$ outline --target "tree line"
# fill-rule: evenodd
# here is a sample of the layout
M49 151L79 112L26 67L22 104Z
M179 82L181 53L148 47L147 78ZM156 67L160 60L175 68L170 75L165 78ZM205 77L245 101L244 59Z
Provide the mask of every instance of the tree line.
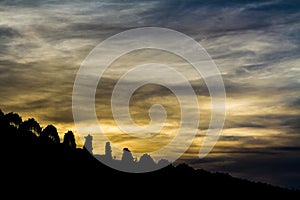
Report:
M37 187L44 188L55 193L58 184L61 184L63 188L67 185L76 188L80 183L80 187L85 186L90 190L91 180L96 180L96 183L104 183L109 188L113 186L107 182L120 183L123 188L126 184L131 191L131 185L126 183L128 179L146 189L142 183L153 183L160 184L162 188L166 185L176 188L177 187L192 191L200 190L208 192L211 187L218 191L227 191L231 195L237 191L277 195L277 194L289 196L299 195L299 191L294 191L279 187L275 187L265 183L253 182L243 179L234 178L228 174L218 173L212 173L202 169L194 169L186 164L180 164L175 166L172 164L158 170L147 173L127 173L112 169L98 161L95 157L91 155L89 149L83 148L76 148L76 142L73 132L69 130L64 134L62 142L54 125L48 125L43 128L33 117L23 121L19 114L11 112L5 114L1 109L0 112L0 123L1 143L0 147L1 169L2 175L7 175L1 177L1 182L5 184L12 183L14 189L24 188L29 185L30 191ZM109 143L106 143L105 152L103 159L107 159L116 164L121 163L130 165L134 162L135 166L143 164L148 166L154 163L149 154L145 154L140 158L138 163L134 161L129 149L123 148L123 155L120 161L116 161L112 156L112 151ZM99 184L97 187L94 191L98 191ZM34 185L29 184L29 179ZM193 184L196 180L197 184Z
M5 132L2 134L6 134L7 137L15 137L16 140L17 137L22 138L23 141L30 142L40 142L48 144L61 144L61 141L56 127L51 124L46 126L45 128L41 127L39 123L33 118L28 118L27 120L23 121L21 116L17 113L11 112L5 114L0 108L0 122L1 132ZM64 135L63 139L62 144L66 146L75 149L76 147L76 143L74 133L69 129Z

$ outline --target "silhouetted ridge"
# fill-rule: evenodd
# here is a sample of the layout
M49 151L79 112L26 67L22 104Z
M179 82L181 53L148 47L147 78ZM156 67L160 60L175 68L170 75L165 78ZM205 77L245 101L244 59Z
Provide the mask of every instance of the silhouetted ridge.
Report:
M2 182L6 184L11 183L18 183L18 185L27 185L27 180L31 180L38 185L48 184L54 181L56 184L69 185L92 186L94 180L97 188L101 182L103 187L116 187L116 183L125 187L123 183L129 181L133 181L136 187L145 187L145 184L156 183L153 187L158 191L167 184L169 187L185 189L193 191L205 191L213 188L219 191L223 190L230 191L261 192L269 194L299 195L299 191L294 191L261 183L255 183L247 180L235 178L228 174L218 173L213 173L200 169L196 170L185 164L174 166L163 159L156 164L149 154L144 154L140 159L138 163L149 166L167 166L159 170L147 173L139 173L135 174L122 172L110 168L98 161L92 154L91 136L87 136L85 148L76 148L75 138L73 132L69 130L65 133L62 143L59 139L57 131L54 125L49 125L44 128L40 127L39 123L33 118L23 121L21 117L16 113L3 113L0 109L1 154L1 158L2 174L9 174L8 178L3 178ZM121 161L129 165L137 164L129 149L124 148ZM108 141L105 146L105 154L102 159L113 161L112 153L110 144ZM112 181L113 185L107 183Z

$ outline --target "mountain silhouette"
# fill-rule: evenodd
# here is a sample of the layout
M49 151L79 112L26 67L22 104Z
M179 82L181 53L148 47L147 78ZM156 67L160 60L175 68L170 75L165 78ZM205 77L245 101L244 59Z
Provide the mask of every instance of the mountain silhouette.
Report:
M16 113L3 113L0 109L1 154L1 181L5 186L15 188L15 190L23 189L29 187L28 191L43 190L55 192L67 186L72 188L73 193L77 190L85 193L89 191L92 193L98 193L102 195L109 191L114 190L117 192L124 191L123 196L129 195L136 195L142 190L144 196L139 196L142 198L152 194L158 195L162 193L169 194L169 197L176 196L180 194L188 197L192 195L201 196L201 194L208 193L214 194L219 192L233 196L236 196L241 193L245 195L257 195L262 194L271 196L282 195L285 197L299 195L299 191L280 187L258 182L253 182L243 179L235 178L228 174L220 173L214 173L201 169L194 169L186 164L173 165L166 160L162 160L157 163L154 162L150 155L144 154L140 159L139 163L147 165L167 165L166 167L152 172L144 173L128 173L115 170L101 163L91 154L92 148L91 144L92 136L86 136L86 148L76 148L75 138L73 132L69 130L64 135L63 143L59 141L57 130L54 125L48 125L43 129L34 118L23 121L21 117ZM128 148L124 148L121 161L131 165L135 162L133 156ZM105 154L102 159L114 160L109 142L107 142L105 148Z

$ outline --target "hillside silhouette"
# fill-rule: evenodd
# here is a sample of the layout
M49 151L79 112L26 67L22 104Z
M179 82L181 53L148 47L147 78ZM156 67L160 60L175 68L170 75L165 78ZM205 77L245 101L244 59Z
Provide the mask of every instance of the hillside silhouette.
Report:
M185 164L181 164L176 166L169 164L165 167L156 171L145 173L127 173L115 170L99 162L92 154L91 136L86 136L86 144L84 148L77 148L73 132L69 130L64 134L63 141L60 140L57 130L54 125L48 125L43 129L33 117L24 121L17 113L4 113L0 110L1 153L1 154L1 181L4 185L16 188L23 188L29 185L29 181L35 183L28 186L34 190L39 187L50 191L56 191L59 186L66 187L77 187L95 192L99 190L104 192L106 188L115 188L117 192L121 190L116 188L126 189L126 194L131 194L137 192L136 190L144 190L148 193L167 191L172 195L190 191L191 193L185 195L195 195L209 191L222 191L232 195L238 192L244 192L249 195L261 193L271 195L299 195L299 191L290 190L285 188L274 186L264 183L252 182L244 179L234 178L228 174L220 173L212 173L202 169L194 169ZM153 161L150 155L144 154L138 162L148 165L160 165ZM133 162L133 158L129 149L124 148L124 153L120 162ZM106 143L104 158L114 160L109 143ZM172 188L170 191L166 188Z

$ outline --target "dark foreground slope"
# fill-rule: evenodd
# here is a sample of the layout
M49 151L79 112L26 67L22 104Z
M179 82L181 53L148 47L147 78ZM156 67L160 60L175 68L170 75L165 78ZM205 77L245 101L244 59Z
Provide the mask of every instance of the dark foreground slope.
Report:
M114 170L102 164L97 160L87 151L83 149L71 149L62 145L24 144L20 141L12 146L7 146L1 152L1 177L7 176L1 180L3 184L12 187L25 187L29 186L33 188L49 188L49 184L53 188L70 187L76 190L89 190L102 193L113 188L118 191L121 189L130 193L145 190L150 193L154 191L168 191L169 195L178 195L183 192L186 195L194 195L202 193L212 192L212 194L220 192L236 196L236 192L241 192L249 195L253 194L278 195L299 195L299 192L294 191L261 183L256 183L232 177L227 174L217 173L213 173L203 170L196 170L184 164L176 166L170 165L160 170L154 172L138 174L126 173Z
M121 172L110 168L104 165L94 158L87 150L79 148L63 143L56 143L50 142L21 131L16 126L0 120L1 146L0 152L1 160L1 191L14 191L9 193L11 197L16 194L35 196L40 191L44 196L56 194L63 192L74 195L88 195L92 194L99 195L121 195L129 197L140 195L139 198L148 198L150 194L155 198L160 198L160 195L167 195L168 198L181 196L190 197L200 196L204 194L215 195L225 195L231 197L236 196L240 197L250 196L257 196L261 195L290 197L299 196L299 191L295 191L282 188L263 183L256 183L241 179L235 178L227 174L217 173L213 173L203 170L196 170L184 164L176 166L170 165L155 172L135 174Z

